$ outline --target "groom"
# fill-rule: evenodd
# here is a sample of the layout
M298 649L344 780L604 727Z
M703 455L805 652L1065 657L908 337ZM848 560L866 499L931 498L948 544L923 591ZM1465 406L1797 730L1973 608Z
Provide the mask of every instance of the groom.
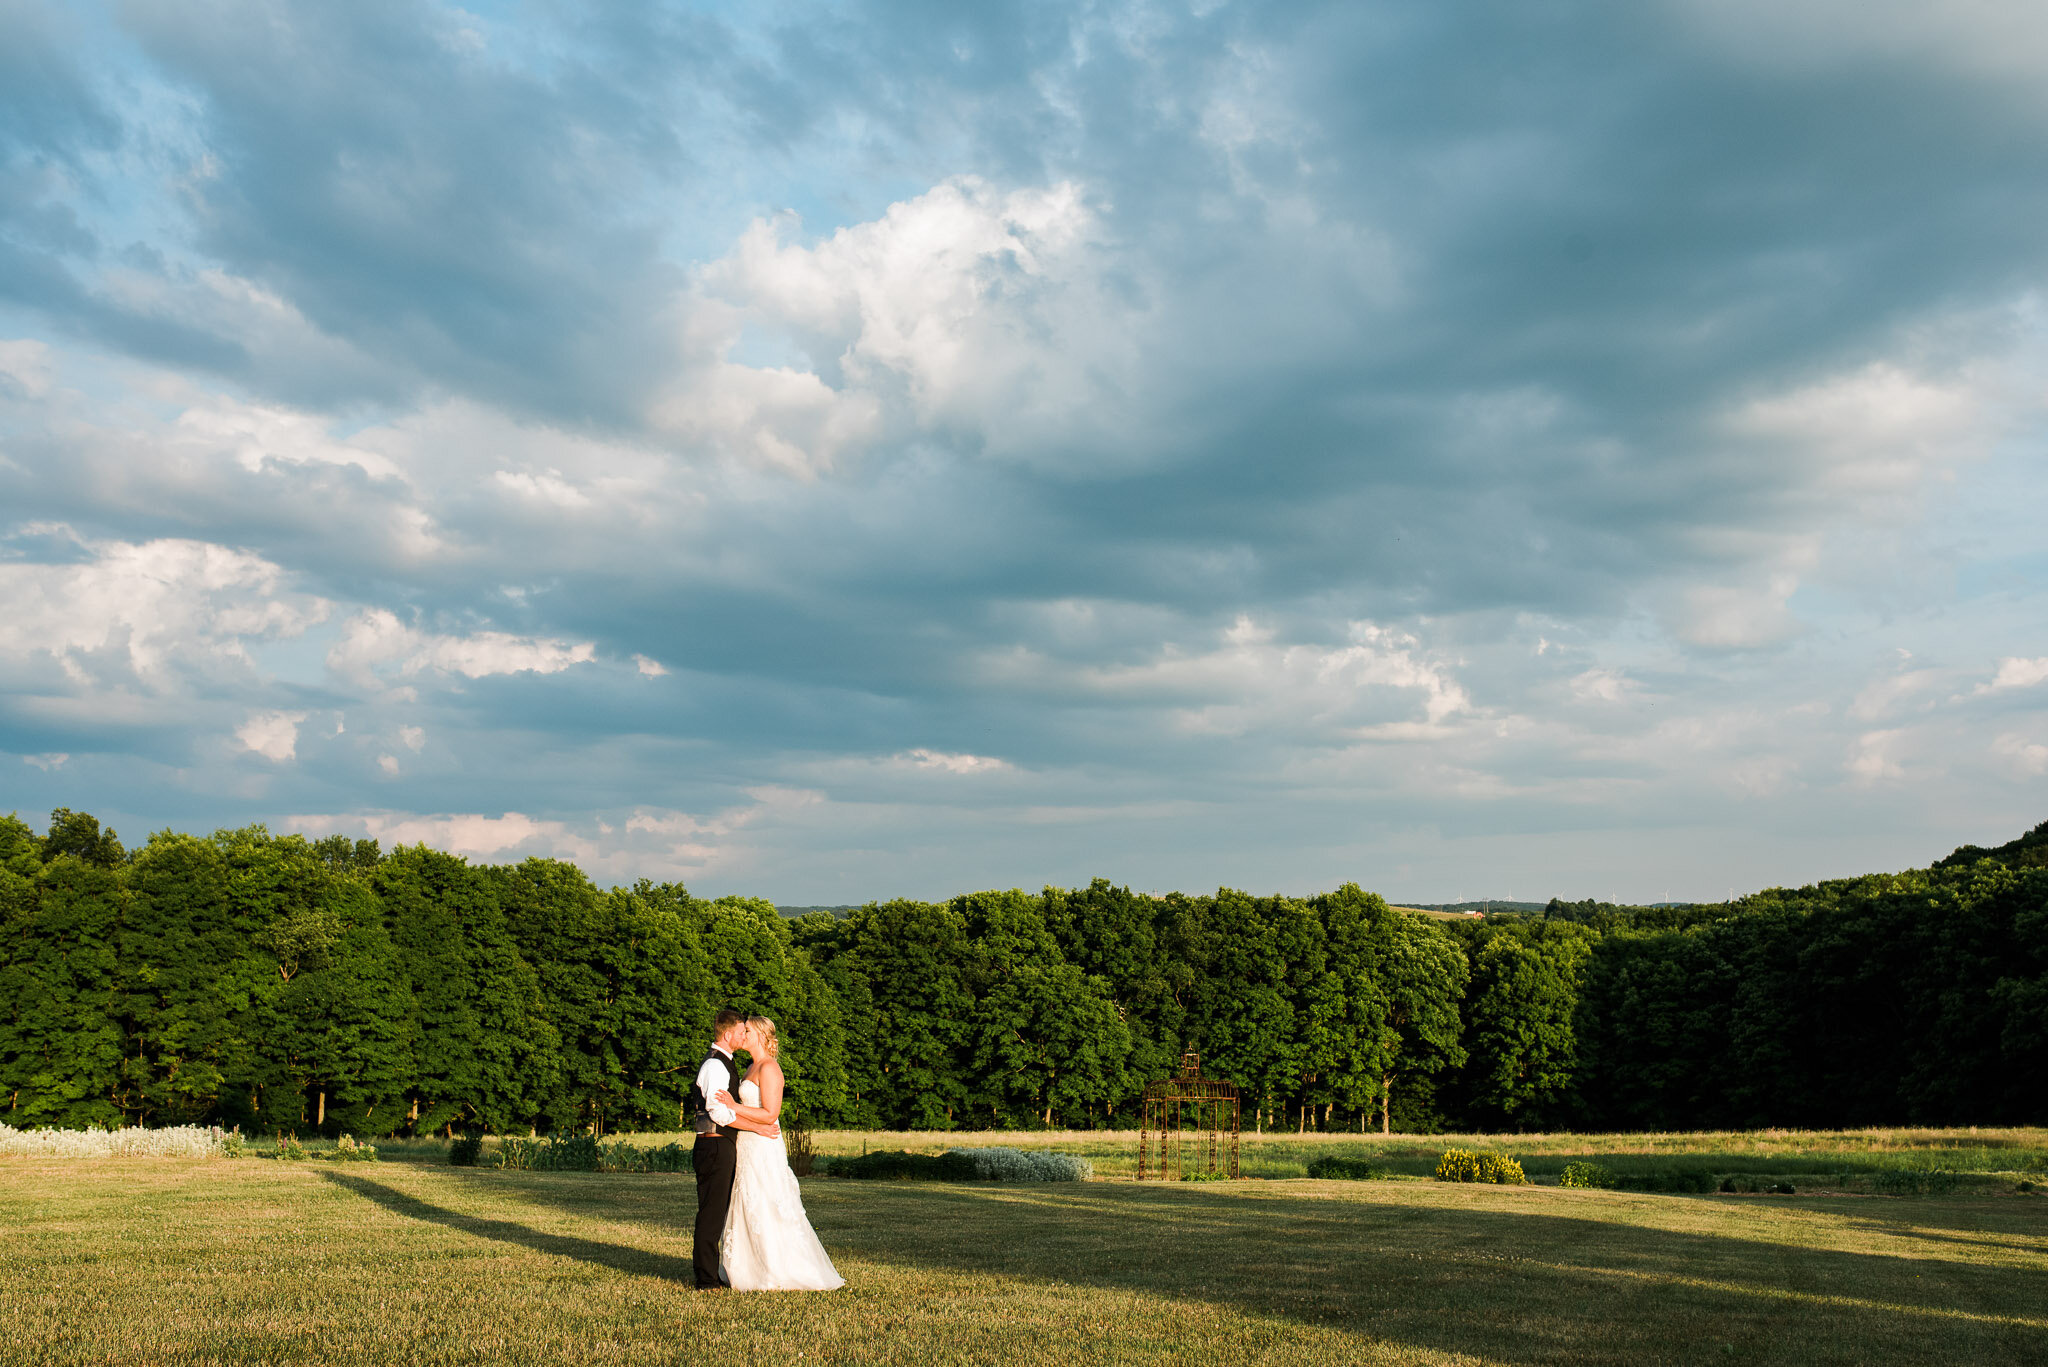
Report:
M733 1059L734 1052L746 1043L747 1015L726 1007L715 1016L713 1044L698 1071L687 1101L697 1138L692 1152L698 1197L693 1246L694 1281L697 1289L716 1289L724 1284L721 1268L720 1244L730 1204L735 1168L735 1133L730 1127L737 1114L714 1099L721 1090L737 1097L741 1075Z

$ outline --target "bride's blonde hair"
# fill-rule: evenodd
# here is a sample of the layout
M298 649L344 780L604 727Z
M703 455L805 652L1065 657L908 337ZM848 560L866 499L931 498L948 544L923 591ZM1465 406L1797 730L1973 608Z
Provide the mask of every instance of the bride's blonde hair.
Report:
M779 1041L776 1024L773 1020L764 1016L755 1015L750 1017L748 1023L760 1037L763 1050L768 1057L779 1062Z

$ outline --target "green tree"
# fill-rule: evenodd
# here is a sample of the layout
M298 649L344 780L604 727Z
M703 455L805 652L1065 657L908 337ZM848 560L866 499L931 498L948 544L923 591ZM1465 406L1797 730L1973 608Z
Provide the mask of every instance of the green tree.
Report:
M114 870L66 852L41 865L26 888L18 832L8 828L5 889L12 919L0 962L0 1087L6 1088L11 1125L73 1128L120 1125L128 1116L123 1094L123 1034L116 1010L120 988L117 951L123 893Z
M74 812L67 808L56 808L51 814L47 835L42 843L42 860L46 863L66 854L95 867L112 868L121 864L126 856L114 830L102 830L99 821L89 814Z
M716 986L686 890L679 884L654 884L643 879L630 891L614 889L607 900L609 933L605 941L609 975L617 985L613 1021L610 1113L639 1128L662 1130L680 1127L684 1102L701 1058L716 1004Z
M969 1031L972 1070L979 1082L971 1097L977 1112L984 1106L996 1124L1054 1125L1062 1114L1072 1118L1085 1114L1106 1124L1110 1107L1128 1093L1129 1032L1110 998L1107 978L1091 977L1064 960L1046 918L1047 899L1014 891L977 893L954 899L951 908L963 923L970 948L965 977L974 1005Z
M229 1112L236 1119L251 1118L246 1096L227 1094L231 1078L244 1087L254 1074L250 1006L265 987L252 948L250 926L240 923L228 895L228 874L222 850L215 842L166 831L152 837L127 870L128 901L117 954L122 986L118 1012L124 1027L124 1092L140 1123L188 1123Z
M901 900L861 907L848 918L851 947L843 958L849 970L858 975L872 1004L869 1024L878 1079L866 1098L883 1127L934 1130L954 1129L971 1096L966 1054L973 1003L965 978L969 955L962 918L950 907Z
M520 955L497 898L495 882L459 858L420 846L395 848L371 874L388 931L409 980L419 1026L410 1120L419 1132L469 1125L496 1132L527 1126L539 1117L542 1100L559 1092L560 1038L546 1016L535 971Z
M1593 936L1575 926L1536 922L1486 928L1472 961L1472 977L1463 1010L1463 1041L1469 1056L1463 1075L1467 1116L1485 1127L1525 1128L1565 1118L1575 1078L1577 1050L1573 1019L1576 1010L1578 977Z
M802 1115L827 1114L845 1105L848 1093L844 1035L837 998L793 938L788 924L771 903L757 898L729 897L695 903L710 976L723 1000L777 1021L788 1100Z
M1459 1005L1470 976L1464 953L1444 930L1424 918L1391 909L1381 898L1348 884L1317 899L1318 909L1333 926L1332 940L1342 937L1345 996L1343 1015L1348 1045L1336 1067L1350 1089L1361 1077L1370 1081L1377 1098L1381 1132L1391 1132L1398 1088L1410 1093L1432 1088L1437 1075L1464 1062Z
M883 1089L883 1059L874 998L854 950L855 932L852 924L822 912L812 912L787 922L795 945L804 950L838 1006L845 1049L846 1087L835 1107L816 1106L811 1114L819 1124L858 1129L880 1128L883 1120L874 1100Z
M1162 948L1157 921L1165 904L1098 877L1085 889L1048 889L1043 895L1046 919L1064 959L1088 978L1104 982L1112 1007L1127 1029L1131 1048L1125 1068L1129 1081L1117 1105L1130 1112L1140 1100L1144 1083L1172 1076L1177 1069L1186 1012L1175 999L1170 968Z

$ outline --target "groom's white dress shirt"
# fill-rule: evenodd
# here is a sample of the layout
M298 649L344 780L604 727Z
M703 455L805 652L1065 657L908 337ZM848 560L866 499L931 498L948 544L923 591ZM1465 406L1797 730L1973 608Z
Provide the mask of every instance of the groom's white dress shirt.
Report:
M706 1113L714 1123L720 1126L728 1126L738 1117L734 1110L714 1100L715 1092L725 1088L728 1078L725 1070L718 1068L711 1059L707 1059L696 1076L696 1085L705 1102ZM733 1055L729 1051L714 1044L712 1052L723 1057L731 1064Z

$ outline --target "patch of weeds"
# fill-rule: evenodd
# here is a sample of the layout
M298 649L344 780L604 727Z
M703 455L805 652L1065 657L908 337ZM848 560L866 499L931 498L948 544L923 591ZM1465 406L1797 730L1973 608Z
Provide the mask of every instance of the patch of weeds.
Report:
M1312 1179L1370 1180L1387 1180L1395 1175L1391 1170L1368 1160L1331 1155L1314 1157L1306 1164L1306 1176Z

